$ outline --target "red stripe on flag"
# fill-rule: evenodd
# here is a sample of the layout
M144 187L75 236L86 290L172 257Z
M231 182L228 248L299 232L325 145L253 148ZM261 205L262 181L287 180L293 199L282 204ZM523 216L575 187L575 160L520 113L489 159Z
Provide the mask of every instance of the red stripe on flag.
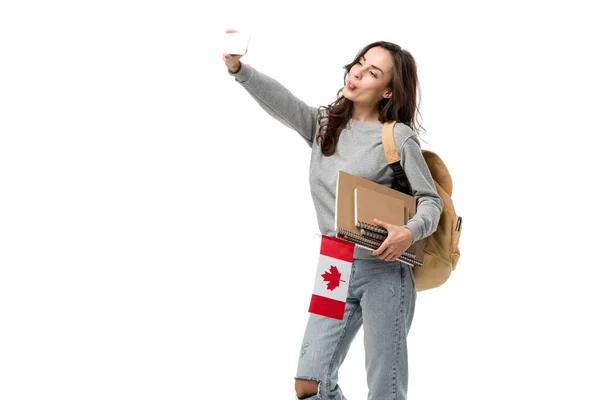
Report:
M322 235L320 254L352 263L353 259L355 244L351 242L337 238L324 235Z
M325 297L313 294L311 300L308 312L316 314L336 319L341 320L343 319L343 317L346 303L341 301L332 299Z

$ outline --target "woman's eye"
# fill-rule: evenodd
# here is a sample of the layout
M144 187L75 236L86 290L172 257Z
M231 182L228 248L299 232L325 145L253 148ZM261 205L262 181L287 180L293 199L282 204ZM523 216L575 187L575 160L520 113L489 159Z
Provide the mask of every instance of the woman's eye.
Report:
M377 74L376 76L375 73L373 71L369 71L369 73L375 77L376 78L377 78ZM362 63L359 61L356 62L357 64L362 66Z
M376 78L377 78L377 75L372 71L370 71L370 74ZM357 62L357 64L362 66L362 64L359 60L359 62Z

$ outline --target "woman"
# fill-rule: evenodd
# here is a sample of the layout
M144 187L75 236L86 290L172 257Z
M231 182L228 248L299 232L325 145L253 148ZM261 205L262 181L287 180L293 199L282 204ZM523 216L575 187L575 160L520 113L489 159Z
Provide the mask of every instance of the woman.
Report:
M386 162L382 142L383 122L395 120L394 137L405 173L417 200L417 213L403 226L391 225L384 221L375 221L388 231L388 237L378 249L373 252L356 247L352 267L344 317L342 321L310 313L301 346L295 383L297 399L345 399L338 382L338 371L359 328L363 325L367 380L370 399L406 399L408 378L407 336L414 314L416 293L412 268L396 260L411 244L430 235L436 230L443 204L422 154L417 134L413 130L417 108L416 95L418 84L416 63L409 52L390 42L379 41L365 46L350 64L345 65L344 84L333 104L316 108L305 104L279 83L239 59L244 55L222 54L229 72L267 113L298 133L312 149L309 180L319 227L322 235L335 236L335 196L338 171L343 170L389 187L394 179L393 172Z

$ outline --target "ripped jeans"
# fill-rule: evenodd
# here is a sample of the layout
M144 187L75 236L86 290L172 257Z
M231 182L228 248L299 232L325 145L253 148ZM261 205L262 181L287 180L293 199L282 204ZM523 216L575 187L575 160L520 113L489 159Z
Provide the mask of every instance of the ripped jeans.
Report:
M346 400L338 381L338 371L360 327L363 326L367 384L369 393L368 400L403 400L407 398L408 371L407 344L406 339L412 322L415 307L416 295L413 272L411 268L397 261L390 262L378 259L353 259L343 320L338 320L310 313L300 350L296 378L308 379L318 381L318 393L304 399L317 400Z

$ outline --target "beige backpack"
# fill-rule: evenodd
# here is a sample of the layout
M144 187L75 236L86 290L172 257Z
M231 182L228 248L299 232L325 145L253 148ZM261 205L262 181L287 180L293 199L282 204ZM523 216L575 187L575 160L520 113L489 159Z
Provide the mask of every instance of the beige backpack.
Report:
M437 191L443 202L443 207L438 226L435 232L424 239L424 262L422 266L413 267L417 292L438 287L447 281L451 273L455 268L460 256L458 245L462 229L462 217L457 215L451 198L453 187L451 175L441 158L433 152L428 150L421 150L435 183ZM394 139L393 130L396 120L384 123L382 135L384 151L388 163L394 172L395 180L392 188L413 196L412 190L400 163L400 159Z

